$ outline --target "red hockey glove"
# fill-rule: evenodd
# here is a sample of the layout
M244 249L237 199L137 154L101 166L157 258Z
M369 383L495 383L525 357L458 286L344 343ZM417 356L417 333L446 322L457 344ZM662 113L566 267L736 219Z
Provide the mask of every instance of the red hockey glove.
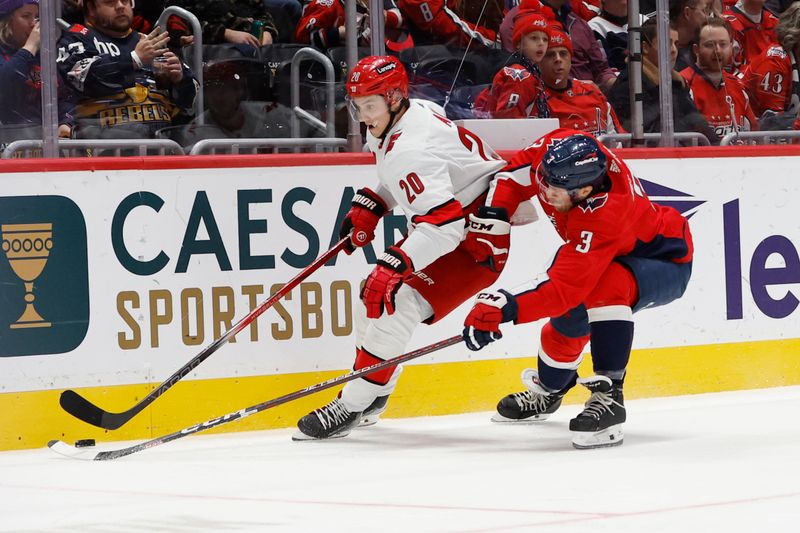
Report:
M508 256L510 244L510 231L511 227L506 209L483 206L478 209L477 215L472 214L468 216L467 233L463 245L466 250L472 255L476 262L489 268L495 272L501 272L505 266Z
M483 292L478 294L474 305L464 322L465 328L461 334L469 350L478 351L493 341L503 338L498 326L502 323L516 320L518 312L518 306L514 296L503 289L496 292Z
M380 219L387 212L387 207L384 201L378 194L367 188L362 188L354 195L350 209L342 223L340 230L340 239L350 235L350 240L345 247L345 252L348 256L353 253L356 247L363 247L373 240L375 236L375 229Z
M367 317L372 319L379 318L385 309L389 316L395 312L395 295L406 277L414 271L412 261L399 247L391 246L378 261L376 266L367 279L361 293L361 297L366 307Z

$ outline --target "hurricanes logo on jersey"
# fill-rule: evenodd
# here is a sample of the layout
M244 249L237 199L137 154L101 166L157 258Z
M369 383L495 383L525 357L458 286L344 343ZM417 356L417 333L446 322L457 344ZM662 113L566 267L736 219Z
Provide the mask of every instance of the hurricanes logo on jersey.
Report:
M530 72L525 69L517 69L510 67L504 67L504 72L506 76L515 81L523 81L531 76Z

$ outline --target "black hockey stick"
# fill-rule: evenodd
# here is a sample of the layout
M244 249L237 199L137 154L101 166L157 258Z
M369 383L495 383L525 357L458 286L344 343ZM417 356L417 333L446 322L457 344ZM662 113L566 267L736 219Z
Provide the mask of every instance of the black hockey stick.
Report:
M165 436L159 437L140 444L116 450L106 451L95 451L84 448L76 448L60 440L50 440L47 445L56 452L68 457L86 460L112 460L154 447L174 440L234 421L312 394L353 380L370 373L392 366L400 364L458 343L462 340L461 334L434 343L419 349L331 379L262 403L249 407L188 427Z
M254 309L221 336L210 344L138 403L124 412L114 413L103 410L72 390L65 390L60 397L60 405L68 413L85 422L104 429L115 430L125 424L163 394L241 331L300 283L343 249L350 238L346 236L309 265L283 287Z

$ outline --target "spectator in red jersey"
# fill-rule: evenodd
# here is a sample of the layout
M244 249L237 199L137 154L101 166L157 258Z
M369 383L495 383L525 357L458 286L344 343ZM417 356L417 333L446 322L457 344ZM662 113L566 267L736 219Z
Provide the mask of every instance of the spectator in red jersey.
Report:
M733 49L729 23L723 18L710 18L700 29L693 48L697 59L695 64L681 71L694 102L715 132L721 138L730 133L759 129L743 85L734 75L724 70L732 63Z
M559 22L569 36L574 48L574 54L572 58L572 76L577 79L591 81L598 85L602 90L607 92L616 80L616 75L609 65L601 46L597 41L588 23L574 13L567 0L543 0L539 9L547 18ZM529 7L527 3L509 11L501 27L501 33L507 33L502 37L503 43L511 43L511 38L514 18L522 7ZM504 44L507 50L513 51L513 49ZM533 8L538 0L534 0Z
M601 0L571 0L570 4L573 12L587 22L599 15L601 11Z
M676 71L681 71L694 63L691 45L701 25L710 17L714 15L711 0L669 0L669 17L671 25L678 33L678 53L675 66Z
M624 131L614 111L605 96L593 83L575 79L570 76L571 60L573 49L569 37L562 31L554 29L550 31L548 49L541 62L540 67L551 112L550 116L559 119L560 127L581 130L597 135L608 133L620 133Z
M800 72L796 58L800 55L800 2L795 2L783 12L775 29L779 43L768 48L752 61L745 71L745 87L750 97L755 115L763 119L765 115L786 114L791 115L800 111Z
M299 43L310 44L321 50L337 46L344 46L346 37L345 22L345 7L344 0L312 0L305 8L295 32L295 41ZM370 42L368 9L366 4L359 0L356 4L358 41L360 46L368 46ZM384 10L385 26L386 30L398 30L403 23L403 18L399 9Z
M508 62L495 76L491 87L480 94L476 99L474 110L488 117L499 118L531 118L536 117L545 118L550 116L545 92L538 65L546 53L548 46L548 20L542 15L534 11L525 11L520 13L515 24L513 39L516 50Z
M778 17L764 7L765 0L740 0L733 5L726 8L724 15L731 25L735 52L733 62L736 69L740 69L759 55L770 46L777 43L777 37L775 33L775 27L778 23Z
M476 25L463 19L451 8L446 0L397 0L396 3L409 27L410 32L416 44L426 44L439 43L462 47L471 46L482 46L488 48L499 48L499 38L497 30L481 25ZM489 5L499 0L488 0Z
M642 26L642 86L643 128L645 133L656 133L661 132L660 83L658 45L656 19L651 17ZM695 105L688 92L685 81L679 73L673 70L677 56L677 46L678 32L670 27L670 65L674 131L679 132L697 132L705 135L711 144L719 144L719 139ZM631 112L629 86L629 71L627 67L620 73L619 80L610 91L608 98L626 128L631 129Z

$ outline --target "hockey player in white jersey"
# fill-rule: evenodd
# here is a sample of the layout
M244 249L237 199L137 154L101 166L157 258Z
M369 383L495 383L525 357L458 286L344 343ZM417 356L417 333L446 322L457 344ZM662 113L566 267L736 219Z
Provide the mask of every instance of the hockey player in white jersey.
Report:
M508 256L510 224L506 210L483 207L490 181L506 163L476 135L447 119L442 108L431 102L408 98L408 78L402 63L390 56L371 56L360 60L350 73L346 87L350 111L368 127L367 144L376 157L379 182L374 189L365 188L358 190L341 228L341 236L351 235L348 253L372 241L379 218L396 207L403 211L410 222L407 238L387 248L368 277L361 293L367 319L357 321L355 370L401 355L418 323L434 323L496 280ZM337 399L299 419L295 440L322 439L346 436L356 425L372 425L384 410L401 372L401 367L391 367L347 383Z

